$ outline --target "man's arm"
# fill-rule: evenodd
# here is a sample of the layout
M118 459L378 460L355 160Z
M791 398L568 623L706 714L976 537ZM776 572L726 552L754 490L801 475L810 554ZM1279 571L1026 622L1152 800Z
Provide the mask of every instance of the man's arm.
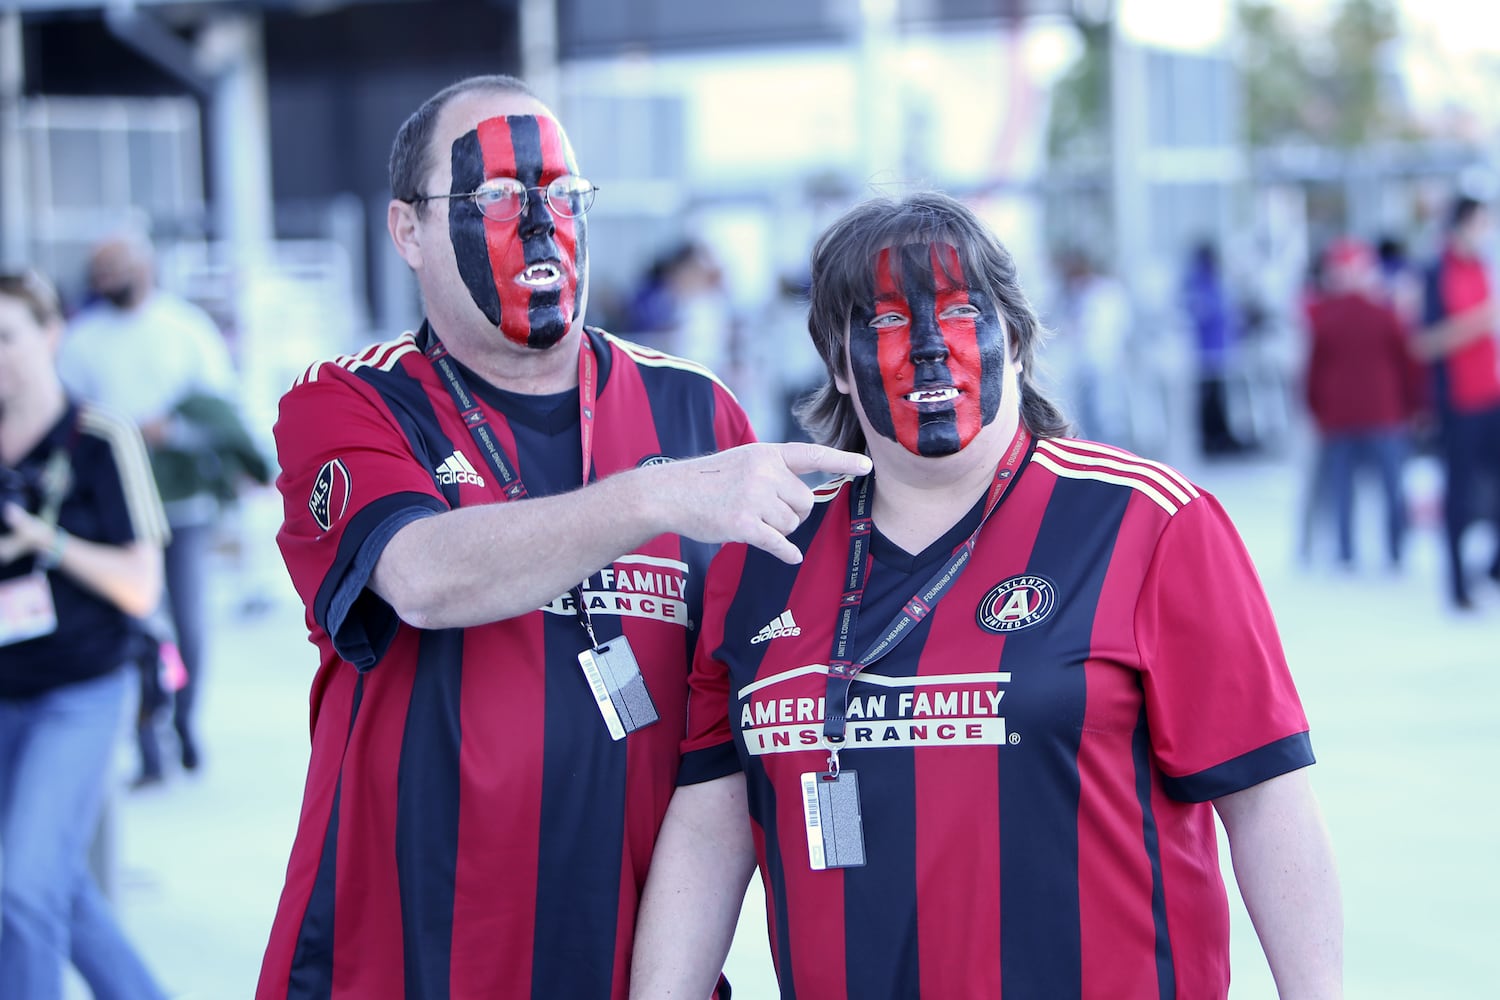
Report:
M680 786L674 794L658 838L638 914L634 946L630 996L636 1000L663 1000L670 997L698 999L712 995L731 942L755 859L745 799L745 779L741 772L703 783Z
M1342 949L1343 923L1340 891L1331 845L1304 768L1299 769L1212 801L1228 835L1237 883L1266 955L1282 1000L1330 1000L1342 997Z
M864 474L870 467L867 457L804 442L745 445L696 459L625 471L566 494L457 509L417 520L400 529L386 546L371 575L370 586L406 622L418 628L468 627L528 613L562 594L610 562L660 534L674 533L708 543L743 542L759 547L789 563L801 562L801 554L787 539L813 508L812 490L798 477L815 472L831 475Z
M1471 341L1487 334L1493 329L1496 319L1494 304L1488 300L1462 312L1456 313L1425 328L1412 338L1412 351L1420 360L1431 361L1447 356Z

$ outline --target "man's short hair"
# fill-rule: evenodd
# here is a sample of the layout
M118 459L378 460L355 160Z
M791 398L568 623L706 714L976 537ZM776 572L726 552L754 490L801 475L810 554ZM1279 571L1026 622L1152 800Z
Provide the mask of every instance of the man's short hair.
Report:
M428 99L405 121L396 134L389 161L389 172L392 198L406 202L414 202L419 213L425 210L426 202L415 201L425 192L420 189L433 167L431 145L437 119L448 103L461 95L472 92L513 93L539 99L533 90L521 79L504 73L472 76L451 84Z
M1019 381L1022 422L1037 437L1058 437L1068 432L1069 426L1058 407L1043 395L1034 374L1037 348L1046 333L1019 282L1014 258L988 227L962 202L939 192L923 192L899 198L873 198L854 207L832 223L816 241L811 257L809 332L830 376L821 387L797 407L797 417L816 441L842 450L863 451L867 444L852 401L833 384L833 376L844 369L844 344L854 306L874 300L874 257L883 247L920 242L942 242L955 246L967 280L992 296L1006 329L1007 365L1014 356L1022 365Z

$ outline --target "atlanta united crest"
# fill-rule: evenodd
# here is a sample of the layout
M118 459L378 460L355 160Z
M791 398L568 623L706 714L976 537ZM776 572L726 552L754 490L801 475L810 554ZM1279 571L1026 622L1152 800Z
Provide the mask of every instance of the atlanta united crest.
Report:
M1003 581L987 593L976 609L976 620L979 626L994 633L1003 634L1035 625L1049 618L1056 606L1056 592L1051 582L1041 576L1031 575L1019 575Z

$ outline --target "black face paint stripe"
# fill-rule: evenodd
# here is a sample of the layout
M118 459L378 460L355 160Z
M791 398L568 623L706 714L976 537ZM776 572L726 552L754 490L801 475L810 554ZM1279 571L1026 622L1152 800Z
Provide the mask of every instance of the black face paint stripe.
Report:
M901 265L896 278L910 310L910 357L916 369L914 387L920 389L929 385L951 385L954 379L948 361L948 349L943 330L937 319L936 266L933 260L934 244L906 244L899 248ZM918 420L917 452L926 456L951 454L961 449L956 410L952 406L938 411L920 413Z
M855 384L854 388L873 430L880 435L894 440L896 435L893 419L883 383L869 387L864 373L875 372L878 379L880 370L878 332L870 326L876 315L872 308L875 291L880 284L871 281L870 305L856 304L851 311L848 339L851 365L850 375ZM872 270L880 268L880 255L871 261Z
M449 232L459 273L475 302L489 321L497 326L501 323L501 304L490 262L489 252L485 237L485 219L473 199L449 199ZM474 192L485 179L483 158L477 131L462 136L452 146L452 180L450 193Z

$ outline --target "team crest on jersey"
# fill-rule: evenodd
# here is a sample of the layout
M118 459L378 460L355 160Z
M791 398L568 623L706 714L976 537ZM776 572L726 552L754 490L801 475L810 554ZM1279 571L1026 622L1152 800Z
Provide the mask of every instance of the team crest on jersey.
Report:
M326 531L343 516L347 508L351 491L351 478L346 466L341 459L334 459L324 464L315 479L308 503L311 514L318 525Z
M642 468L669 464L677 460L673 457L662 454L659 454L643 458L637 463L637 467Z
M1019 575L1003 581L987 593L976 609L976 621L984 629L999 634L1015 631L1040 623L1051 615L1056 605L1055 589L1050 581L1038 575Z

